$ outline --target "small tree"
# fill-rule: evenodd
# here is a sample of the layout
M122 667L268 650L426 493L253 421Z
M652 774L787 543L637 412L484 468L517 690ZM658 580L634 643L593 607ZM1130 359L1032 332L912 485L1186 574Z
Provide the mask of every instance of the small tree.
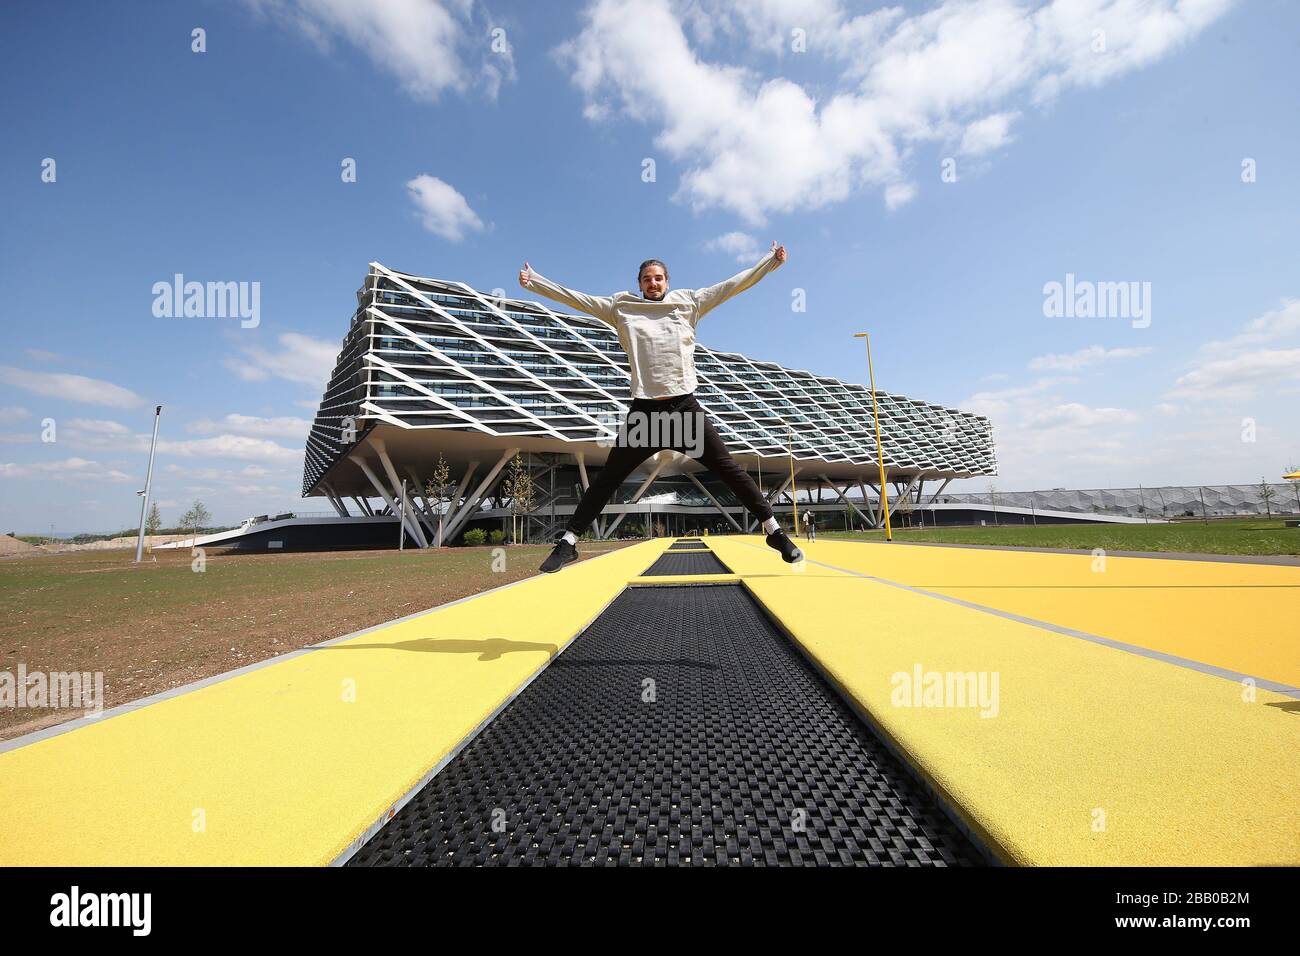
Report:
M512 543L519 543L519 516L530 514L535 507L535 490L531 471L517 452L511 460L507 477L502 484L503 493L510 498L510 510L512 518Z
M1261 477L1261 489L1260 496L1266 506L1267 517L1271 519L1271 499L1275 496L1276 491L1268 485L1267 480Z
M914 505L910 494L901 494L897 499L895 505L895 510L898 515L907 519L904 523L904 527L910 527L911 523L911 519L914 509Z
M451 478L449 466L441 452L431 476L426 483L425 491L426 497L437 501L439 519L436 546L441 548L442 544L445 513L443 506L444 502L451 494L454 488Z
M181 527L192 532L192 537L197 538L199 531L211 522L211 516L201 501L196 500L191 508L181 517Z
M159 508L155 501L151 506L146 519L145 530L147 535L157 535L161 527L161 518Z

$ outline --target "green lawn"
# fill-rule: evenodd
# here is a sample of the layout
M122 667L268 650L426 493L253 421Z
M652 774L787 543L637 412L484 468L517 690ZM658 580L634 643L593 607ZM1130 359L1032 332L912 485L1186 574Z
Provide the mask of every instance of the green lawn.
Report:
M1283 519L1223 519L1205 523L1193 521L1165 524L1111 525L1064 525L963 527L919 530L894 527L894 540L904 542L931 542L999 546L1043 547L1086 550L1101 548L1111 551L1174 552L1234 555L1300 555L1300 528L1287 528ZM884 530L854 533L819 531L818 538L883 540Z

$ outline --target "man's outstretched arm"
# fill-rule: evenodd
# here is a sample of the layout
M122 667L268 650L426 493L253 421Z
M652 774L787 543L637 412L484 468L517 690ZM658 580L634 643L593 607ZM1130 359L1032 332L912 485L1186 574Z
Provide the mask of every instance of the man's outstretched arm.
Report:
M592 296L585 293L573 291L551 281L535 271L534 272L526 261L519 275L520 285L577 310L593 316L612 325L616 324L613 308L613 296Z
M696 290L692 293L698 309L698 317L702 317L709 311L735 295L751 287L785 261L786 255L784 248L773 241L771 251L754 266L724 281L708 287Z

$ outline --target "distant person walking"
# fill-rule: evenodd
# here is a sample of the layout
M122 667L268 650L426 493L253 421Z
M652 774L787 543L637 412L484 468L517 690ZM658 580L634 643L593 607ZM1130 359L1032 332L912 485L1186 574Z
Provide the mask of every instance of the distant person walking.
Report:
M814 512L808 511L805 520L805 533L808 540L816 541L816 518Z
M642 263L638 272L639 296L623 291L610 296L594 296L564 288L532 270L527 261L519 274L520 285L612 325L629 360L632 403L601 473L583 495L565 531L540 569L552 573L577 559L576 542L631 472L655 452L670 448L696 458L722 480L747 510L761 520L767 543L792 564L804 556L777 523L771 506L749 474L734 460L694 394L697 384L694 355L696 325L705 314L754 284L786 260L785 248L773 241L771 250L753 267L703 290L669 289L667 266L655 258ZM696 431L693 445L687 436Z

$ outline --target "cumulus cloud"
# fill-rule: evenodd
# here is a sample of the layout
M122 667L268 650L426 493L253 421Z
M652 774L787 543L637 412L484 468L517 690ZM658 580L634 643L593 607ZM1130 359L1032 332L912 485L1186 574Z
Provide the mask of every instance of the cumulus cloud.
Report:
M118 408L133 408L144 404L144 400L133 391L107 381L68 373L36 373L9 366L0 366L0 382L37 394L61 399L65 401L102 405Z
M1201 347L1204 353L1224 353L1293 336L1300 336L1300 298L1283 299L1279 308L1266 312L1247 323L1246 330L1231 339L1206 343Z
M1244 331L1229 339L1204 343L1197 357L1177 379L1166 397L1193 401L1208 400L1222 401L1251 400L1272 391L1274 395L1294 393L1300 385L1300 348L1260 348L1261 345L1286 344L1285 339L1300 340L1300 299L1283 299L1279 308L1268 311L1246 323Z
M704 247L708 251L720 251L733 257L738 262L752 264L764 255L760 242L753 235L740 231L732 231L707 242Z
M285 463L301 462L304 452L284 447L269 440L242 435L223 434L209 438L178 441L158 441L158 455L176 455L184 457L209 458L224 458Z
M480 232L485 226L461 193L446 182L434 176L422 174L406 183L410 197L426 230L452 242L461 242L468 232Z
M890 209L914 197L906 163L916 144L930 141L958 144L975 154L1007 143L1009 127L1024 105L1046 105L1067 90L1094 87L1174 53L1224 13L1234 0L1057 0L1037 7L1012 0L950 0L910 16L897 6L856 17L838 0L595 0L584 9L582 30L552 51L584 96L584 115L596 123L627 119L653 127L655 147L688 166L673 197L696 211L724 208L756 227L772 213L809 210L845 200L860 188L880 188ZM797 30L806 38L806 55L832 63L841 73L833 91L809 90L785 78L710 58L706 53L723 35L738 39L759 52L784 56L793 50Z
M892 210L909 202L916 197L917 190L915 184L905 183L893 183L886 186L884 192L885 203L887 208Z
M323 390L335 365L340 345L297 333L283 333L276 337L278 349L272 350L253 344L242 345L242 356L226 358L223 363L245 381L263 381L273 378L317 386Z
M487 11L471 0L291 0L245 0L258 13L301 33L323 53L329 53L338 39L362 51L376 67L396 77L405 93L418 100L436 102L444 92L466 93L476 80L490 98L495 99L502 83L516 79L513 51L506 32L492 35L490 44L485 38L501 21L487 18Z
M234 416L235 424L249 432L263 431L264 435L223 433L200 439L170 439L163 435L159 439L157 449L160 460L168 457L233 459L284 464L301 462L303 450L284 447L263 436L273 434L299 438L303 436L287 434L294 419L257 419L246 416ZM69 420L58 432L58 443L75 448L122 453L147 454L152 440L151 432L135 432L118 421L79 419ZM200 431L213 423L202 421Z
M1228 358L1216 359L1202 362L1176 380L1167 397L1196 401L1209 400L1247 400L1255 397L1261 389L1269 386L1300 385L1300 348L1280 350L1259 350L1244 352Z
M1001 147L1010 142L1009 129L1011 122L1020 115L1018 112L994 114L969 124L964 132L959 152L971 155L979 155Z
M1136 422L1140 416L1131 411L1119 408L1099 407L1093 408L1077 402L1069 402L1034 411L1027 415L1024 422L1026 427L1037 429L1074 428L1092 428L1106 425L1127 424Z
M0 463L0 478L27 478L50 479L68 481L100 481L123 482L132 480L130 476L118 470L103 465L98 462L77 457L72 457L59 461L18 464L14 463Z
M1072 371L1104 362L1137 357L1153 351L1150 347L1121 348L1107 349L1101 346L1091 346L1068 354L1050 354L1036 357L1030 360L1028 367L1033 370L1057 370Z
M232 413L217 421L204 419L192 423L188 426L189 430L202 434L218 432L256 437L281 438L304 440L311 429L311 422L305 419L290 416L267 418Z

